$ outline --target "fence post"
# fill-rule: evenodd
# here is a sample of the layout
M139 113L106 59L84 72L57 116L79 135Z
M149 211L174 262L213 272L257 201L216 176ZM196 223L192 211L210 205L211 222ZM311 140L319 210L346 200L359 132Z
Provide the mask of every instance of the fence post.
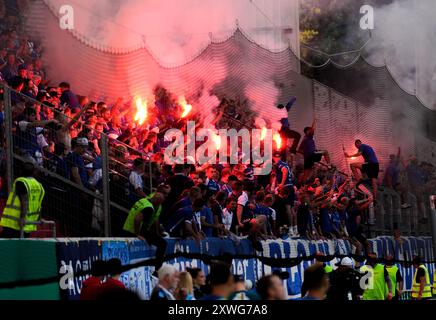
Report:
M436 259L436 206L436 195L433 195L429 197L430 205L430 210L431 228L432 232L433 250L433 260Z
M4 100L5 106L4 104L5 128L5 136L6 144L5 148L6 156L6 160L7 182L8 192L11 192L13 183L13 146L12 127L13 123L12 118L11 93L9 87L3 85L4 93Z
M105 237L109 237L111 232L110 231L110 206L109 183L109 174L108 170L109 166L108 157L108 140L106 135L102 134L101 138L102 144L101 154L102 158L102 184L103 202L104 226L104 233Z

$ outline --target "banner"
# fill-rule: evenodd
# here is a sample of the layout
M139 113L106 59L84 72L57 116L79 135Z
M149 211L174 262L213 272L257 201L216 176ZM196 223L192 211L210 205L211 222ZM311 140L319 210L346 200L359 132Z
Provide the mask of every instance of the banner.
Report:
M109 241L104 241L102 245L102 260L108 260L112 258L116 258L120 259L123 265L136 263L146 259L154 257L155 249L142 241L136 240L113 240ZM155 283L152 283L151 271L151 267L138 267L140 268L135 268L121 274L120 280L126 287L126 288L135 292L143 299L149 299L150 295Z
M193 240L167 239L167 245L166 257L177 255L164 263L173 264L179 271L185 271L187 267L199 267L208 275L208 261L204 261L205 257L225 256L232 257L232 273L242 276L254 286L257 280L277 269L289 273L289 278L285 283L289 297L296 297L300 295L304 272L314 261L302 259L313 255L318 251L334 256L353 255L353 248L347 240L326 240L312 241L296 239L262 241L263 251L258 253L253 249L249 240L245 239L235 242L229 239L210 238L202 241L198 244ZM116 238L104 240L61 241L57 242L58 267L67 266L75 273L85 270L90 270L93 261L97 259L108 260L112 258L119 258L123 265L138 263L154 257L155 248L137 239L126 239ZM391 253L396 260L411 261L414 255L419 254L424 261L433 261L432 242L431 237L406 237L396 240L391 237L379 237L369 240L370 247L380 259ZM120 279L128 289L135 291L143 299L148 299L157 280L152 274L155 268L151 266L142 266L123 273ZM69 283L70 287L66 290L62 290L63 298L72 299L79 299L82 282L86 280L84 276L74 276ZM404 264L397 264L404 279L404 290L410 290L414 273L414 267ZM280 259L296 259L296 265L282 268L272 267L262 262L264 258L280 261ZM335 269L340 259L336 257L327 263ZM433 280L434 264L427 264L431 278ZM188 257L178 256L184 254L192 254Z
M60 285L62 282L65 288L60 287L62 298L69 300L79 300L83 281L87 279L90 275L82 276L76 276L77 273L83 271L90 271L94 261L101 259L101 250L99 241L95 240L83 240L77 241L72 240L68 241L61 241L57 242L57 255L59 275L63 276L60 281Z

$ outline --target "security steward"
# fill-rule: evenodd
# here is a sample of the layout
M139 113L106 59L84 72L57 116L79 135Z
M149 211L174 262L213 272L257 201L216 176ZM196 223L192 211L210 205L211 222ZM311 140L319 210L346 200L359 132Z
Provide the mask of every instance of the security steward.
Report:
M416 269L413 279L412 288L412 299L417 300L424 300L432 298L431 286L430 282L430 278L428 270L422 262L420 256L415 256L412 261L413 265Z
M157 271L163 263L163 259L166 251L167 244L163 237L163 230L160 229L159 218L162 204L165 200L165 194L158 191L157 191L146 198L143 198L137 201L130 210L123 229L128 236L135 236L151 245L155 245L157 247L155 261L156 259L155 267Z
M400 298L402 294L403 283L403 279L400 272L398 267L395 265L394 261L394 257L391 255L387 255L385 259L386 261L386 269L389 275L391 281L392 287L393 301L398 301Z
M37 230L37 225L40 220L41 206L45 193L45 191L41 183L36 180L34 176L35 172L35 166L31 163L25 163L23 166L23 175L15 180L0 221L0 238L15 238L26 237L32 232Z
M363 276L369 276L369 283L367 283L367 287L364 291L362 299L365 300L392 300L393 295L392 292L392 286L390 277L388 272L384 265L378 262L376 254L372 253L368 254L367 264L361 267L360 270Z

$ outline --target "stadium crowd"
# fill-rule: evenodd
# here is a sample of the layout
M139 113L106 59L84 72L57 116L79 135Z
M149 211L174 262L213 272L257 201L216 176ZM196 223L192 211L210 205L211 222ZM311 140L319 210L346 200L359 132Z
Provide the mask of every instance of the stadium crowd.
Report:
M116 102L94 101L85 96L76 95L68 82L53 84L47 76L41 58L44 51L39 44L28 39L20 32L19 21L11 17L0 16L0 82L11 87L14 153L26 162L62 177L75 185L66 187L70 206L62 210L56 221L65 227L60 232L66 236L101 235L103 229L98 201L92 201L83 189L101 193L103 187L102 152L105 147L102 142L103 135L108 136L110 167L109 184L113 201L129 213L111 207L112 236L138 237L157 247L155 266L159 283L152 295L151 300L229 299L285 299L283 280L287 277L278 271L257 281L255 290L248 289L242 278L232 276L229 266L221 262L213 264L207 280L201 269L190 269L179 273L171 266L163 264L167 237L191 238L199 241L206 237L228 237L237 242L242 237L248 237L257 251L263 250L260 240L295 237L310 239L349 239L356 247L358 253L367 249L364 225L368 223L366 211L376 200L378 184L401 193L404 208L408 207L407 192L418 195L418 203L423 207L424 199L419 197L436 186L435 170L432 164L418 161L416 157L403 159L400 153L391 156L383 181L378 181L378 161L374 150L363 141L356 140L357 154L348 156L362 156L366 163L362 166L353 166L353 176L342 173L330 163L328 152L317 150L314 139L316 123L306 127L300 144L301 134L290 129L287 117L282 119L281 136L285 146L273 154L274 167L270 175L254 176L254 165L231 164L203 165L165 164L163 153L169 142L164 139L165 132L172 127L184 130L186 121L199 119L194 109L189 116L181 117L184 109L167 89L158 85L154 91L154 107L149 108L146 121L141 125L137 118L137 107L131 98L119 98ZM105 264L94 263L93 276L83 283L82 299L114 298L100 294L106 290L119 290L118 299L125 293L119 278L123 268L118 261L113 260ZM344 286L348 291L332 293L328 282L340 281L334 277L327 277L324 264L320 262L306 270L302 296L308 299L322 299L327 295L348 299L350 286ZM0 101L0 196L4 204L7 195L5 179L6 163L4 115L5 102ZM233 117L240 126L242 114L227 111L233 106L238 111L238 99L223 98L219 106L209 106L217 112L214 123L218 128L226 123L223 118ZM358 277L345 257L336 270ZM68 225L67 216L75 216L81 223L80 229ZM300 153L304 159L304 165L297 165L295 161ZM392 286L389 291L384 290L385 298L392 298ZM41 181L49 185L50 175L45 174ZM357 288L351 295L362 295Z
M304 130L304 137L299 145L300 133L291 130L287 117L282 119L281 136L285 143L283 149L275 151L273 156L274 168L269 176L254 176L254 165L165 165L163 152L169 142L164 140L164 133L171 128L185 129L186 121L199 119L194 109L187 117L182 117L183 107L167 89L157 85L154 91L155 106L148 109L146 121L141 125L137 118L135 101L120 98L112 103L105 101L91 101L88 97L77 95L66 81L54 86L48 78L41 62L42 49L37 43L30 41L19 32L19 22L9 19L2 19L0 41L0 80L14 90L11 94L14 151L25 161L47 169L83 188L101 193L103 184L102 165L102 134L106 134L109 140L110 186L114 201L131 213L111 211L113 236L136 235L164 247L163 236L178 236L199 239L213 236L224 237L229 236L237 241L237 236L248 235L257 249L261 249L258 239L293 237L312 239L349 238L359 248L364 247L366 242L363 225L366 220L364 212L373 202L376 195L378 172L378 162L374 149L356 140L357 155L364 157L367 168L354 167L352 177L342 173L329 163L328 152L316 150L314 139L315 122ZM402 160L400 152L391 158L382 184L405 195L410 191L418 195L435 186L434 167L428 163L419 163L416 157ZM72 206L67 214L57 217L61 226L65 215L75 215L82 223L80 235L97 235L102 233L101 219L94 217L99 204L85 195L79 195L81 211ZM223 116L241 120L241 114L228 112L229 106L238 111L239 100L224 98L219 106L215 106L216 118L214 122L219 129L226 126ZM296 153L303 155L304 165L295 164ZM72 235L78 232L66 227L60 234ZM360 179L359 172L365 173L373 183ZM3 111L1 121L3 147L4 142ZM5 160L3 152L1 169L5 171ZM3 179L2 188L4 198L6 185ZM404 207L409 206L404 195Z

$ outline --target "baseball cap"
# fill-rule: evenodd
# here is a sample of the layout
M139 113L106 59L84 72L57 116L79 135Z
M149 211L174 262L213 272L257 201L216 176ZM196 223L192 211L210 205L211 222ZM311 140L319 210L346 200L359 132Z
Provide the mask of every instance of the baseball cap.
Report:
M86 148L89 144L88 139L83 137L79 138L78 137L76 144L79 146L86 146Z
M339 265L344 266L353 267L353 263L352 259L348 257L344 257L341 261Z

